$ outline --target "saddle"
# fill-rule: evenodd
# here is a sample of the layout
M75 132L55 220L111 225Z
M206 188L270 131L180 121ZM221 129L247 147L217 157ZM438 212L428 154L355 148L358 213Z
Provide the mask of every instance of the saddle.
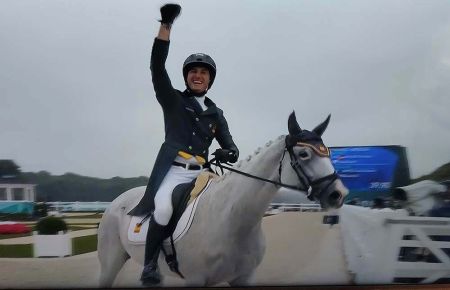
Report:
M174 189L172 195L173 214L167 226L166 227L165 240L162 245L161 249L166 257L166 261L170 269L181 276L183 276L178 272L176 253L174 245L174 235L176 239L181 238L187 231L193 219L193 214L195 211L198 199L197 199L206 189L211 180L218 176L211 172L202 172L198 177L191 182L177 185ZM151 217L152 213L144 217L142 216L133 216L131 220L128 232L128 237L129 241L139 244L145 243L145 239L148 226L148 219ZM184 213L189 206L190 210L190 214L183 216Z
M217 176L216 174L206 171L208 172L203 172L195 179L189 183L180 184L174 188L172 195L173 214L167 226L167 233L169 236L173 234L180 219L189 204L192 203L205 188L209 180Z

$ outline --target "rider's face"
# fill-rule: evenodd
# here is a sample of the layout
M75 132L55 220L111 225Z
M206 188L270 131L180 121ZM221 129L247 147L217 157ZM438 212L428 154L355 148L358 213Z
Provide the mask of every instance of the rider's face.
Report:
M204 67L193 67L192 69L188 71L187 78L187 84L191 91L195 92L196 93L201 93L206 91L210 82L210 74L208 69Z

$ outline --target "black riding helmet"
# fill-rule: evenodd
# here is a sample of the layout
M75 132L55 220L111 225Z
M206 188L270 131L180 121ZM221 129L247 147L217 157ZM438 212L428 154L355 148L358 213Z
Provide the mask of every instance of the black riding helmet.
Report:
M216 65L213 59L208 55L201 53L197 53L189 56L185 61L183 65L183 76L186 84L187 82L187 75L190 69L191 69L196 66L205 67L209 70L210 76L210 82L208 88L209 89L212 85L214 81L216 74Z

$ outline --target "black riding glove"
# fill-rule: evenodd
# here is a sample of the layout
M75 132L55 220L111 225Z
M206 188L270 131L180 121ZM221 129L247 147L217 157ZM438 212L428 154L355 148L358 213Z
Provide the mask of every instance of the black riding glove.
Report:
M234 163L237 161L238 157L235 151L226 149L218 149L211 155L214 155L217 161L218 160L220 162L225 163L227 162Z
M161 14L161 18L160 23L165 24L172 25L174 21L179 15L181 11L181 6L177 4L164 4L160 9Z

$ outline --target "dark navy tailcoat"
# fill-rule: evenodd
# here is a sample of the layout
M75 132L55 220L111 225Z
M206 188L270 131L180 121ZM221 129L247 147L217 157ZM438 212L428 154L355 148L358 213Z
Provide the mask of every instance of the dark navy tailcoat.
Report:
M146 215L154 209L154 198L159 187L170 168L179 151L183 151L190 154L200 156L207 160L209 151L208 150L215 137L219 144L222 148L233 150L239 155L238 147L235 144L229 131L228 125L222 110L217 107L207 96L205 99L205 104L208 108L204 112L196 99L186 91L182 92L173 88L169 77L165 68L165 62L168 55L169 47L169 41L160 40L156 38L153 45L151 59L150 69L152 73L152 80L157 99L163 110L165 129L165 140L160 149L150 176L144 196L136 207L128 213L132 215Z

